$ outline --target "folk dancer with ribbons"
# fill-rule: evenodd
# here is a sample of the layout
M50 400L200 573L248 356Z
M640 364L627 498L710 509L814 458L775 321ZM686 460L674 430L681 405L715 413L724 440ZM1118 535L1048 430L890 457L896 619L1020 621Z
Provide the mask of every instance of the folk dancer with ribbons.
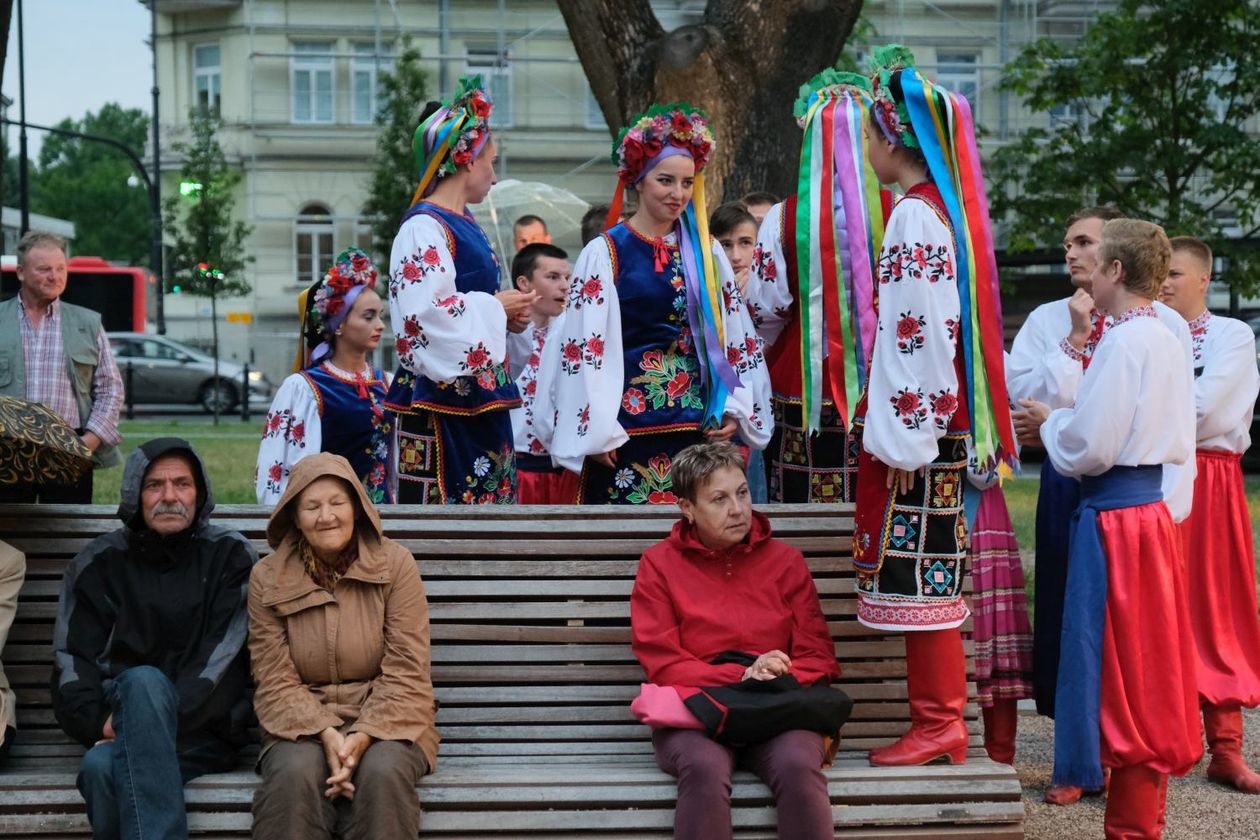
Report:
M580 475L579 501L585 504L673 504L678 500L672 486L671 461L680 450L702 440L728 440L737 433L752 448L763 449L770 436L769 385L762 350L725 255L708 233L703 172L715 144L706 115L686 104L655 105L624 128L613 151L620 178L603 235L587 244L576 261L567 310L550 332L540 368L534 412L535 432L556 464ZM623 193L629 186L638 192L638 209L627 221L619 222Z
M1249 432L1260 381L1256 363L1254 334L1247 323L1213 314L1206 306L1213 262L1211 249L1199 239L1186 236L1171 239L1172 255L1168 276L1161 288L1160 299L1187 320L1192 342L1196 420L1196 468L1191 515L1178 525L1187 571L1191 620L1198 657L1198 690L1207 743L1212 756L1206 771L1208 778L1246 793L1260 793L1260 775L1248 768L1242 755L1243 726L1241 708L1260 706L1260 620L1257 616L1254 543L1239 461L1251 442Z
M1162 488L1164 464L1182 464L1193 455L1195 436L1194 381L1189 357L1151 304L1168 272L1171 247L1162 229L1148 222L1116 218L1103 225L1099 261L1092 278L1093 305L1113 318L1082 379L1073 406L1052 410L1033 399L1024 404L1058 473L1080 479L1080 504L1073 516L1056 700L1054 783L1089 790L1103 787L1103 767L1112 770L1104 826L1107 839L1156 840L1163 834L1167 776L1187 773L1202 756L1196 672L1197 660L1181 542Z
M760 336L766 342L775 426L768 450L769 499L780 502L852 502L856 493L858 450L848 431L852 411L866 383L868 358L875 338L876 318L873 302L872 267L882 239L886 214L879 184L866 158L863 127L870 101L870 81L861 75L826 69L802 85L793 111L804 132L796 193L771 208L760 228L747 295L748 306Z
M397 500L402 503L513 504L517 498L517 478L509 410L520 404L519 393L505 366L507 329L524 330L535 294L500 290L500 266L491 244L466 207L482 201L495 181L495 145L488 124L493 102L477 76L464 78L450 103L429 103L412 139L419 183L391 250L389 291L391 323L400 366L386 398L385 407L400 414Z
M284 493L293 467L303 458L323 451L345 456L373 504L393 503L395 486L394 415L383 408L387 387L386 375L370 363L367 356L377 348L384 329L382 302L375 288L378 272L367 254L355 247L342 251L323 278L299 295L302 328L295 372L282 382L267 414L256 466L256 493L259 504L275 505Z
M968 526L963 497L968 464L1007 471L1016 457L1003 371L1001 315L989 217L968 101L925 79L907 48L891 45L875 50L873 84L874 100L866 126L868 156L879 181L899 186L904 195L891 212L876 265L875 309L877 320L866 390L855 409L854 433L861 439L854 546L859 621L870 628L905 632L912 728L896 743L873 750L869 759L876 765L918 765L942 758L964 763L969 739L963 716L966 694L965 657L959 628L970 614L963 598Z

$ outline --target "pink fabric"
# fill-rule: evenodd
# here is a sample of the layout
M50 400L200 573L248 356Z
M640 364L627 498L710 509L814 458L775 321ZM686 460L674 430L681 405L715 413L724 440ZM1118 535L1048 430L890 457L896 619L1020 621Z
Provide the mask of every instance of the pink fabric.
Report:
M639 722L654 728L690 729L703 730L704 726L689 710L676 689L670 686L662 686L650 683L642 683L639 695L631 702L631 711Z

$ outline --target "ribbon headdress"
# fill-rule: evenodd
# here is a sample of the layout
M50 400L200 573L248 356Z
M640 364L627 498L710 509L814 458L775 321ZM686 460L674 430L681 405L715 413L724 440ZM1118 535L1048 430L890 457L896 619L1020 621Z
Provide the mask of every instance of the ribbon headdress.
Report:
M712 240L709 234L703 171L712 154L714 139L705 113L684 102L653 106L622 129L613 149L612 160L618 167L618 186L606 220L606 229L616 223L620 217L625 188L638 182L662 161L674 155L686 155L695 161L695 178L692 198L677 220L676 227L688 305L689 326L696 341L702 383L706 385L705 424L712 427L721 426L727 395L740 385L738 375L728 360L723 319L723 289L712 251Z
M865 77L828 68L802 85L793 112L804 131L797 188L794 242L783 243L796 252L802 369L802 411L809 432L820 429L823 388L821 361L826 354L832 396L845 426L865 384L877 320L873 303L872 269L882 243L884 222L878 182L866 156L863 124L870 102L870 82Z
M966 397L971 419L974 450L980 467L990 469L999 463L1014 464L1017 459L1004 374L1001 303L988 204L976 144L973 116L967 99L930 81L916 67L911 50L895 44L876 49L872 61L875 123L891 142L920 151L943 199L956 242L958 288L961 306L961 328L966 376Z
M299 371L318 364L333 354L332 338L347 316L362 291L374 287L377 279L377 271L367 254L356 248L348 248L340 253L323 278L299 294L298 301L301 318L301 338L294 370Z
M429 194L442 176L455 173L459 166L471 163L480 153L490 137L489 118L493 105L493 99L483 87L480 75L461 77L455 95L417 126L413 134L412 147L419 179L419 183L411 201L412 206Z

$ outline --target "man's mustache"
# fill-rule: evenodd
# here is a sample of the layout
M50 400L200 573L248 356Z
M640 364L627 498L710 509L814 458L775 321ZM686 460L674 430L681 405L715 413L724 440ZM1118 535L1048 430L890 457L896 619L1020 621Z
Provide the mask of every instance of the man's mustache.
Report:
M159 503L155 505L151 512L152 517L165 514L172 514L187 518L189 515L189 509L181 503L176 502L172 503Z

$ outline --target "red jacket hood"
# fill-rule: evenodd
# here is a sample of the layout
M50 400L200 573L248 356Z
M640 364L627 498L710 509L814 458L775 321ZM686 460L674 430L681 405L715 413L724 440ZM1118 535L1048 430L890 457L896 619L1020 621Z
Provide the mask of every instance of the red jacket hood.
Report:
M672 548L680 552L693 552L703 557L723 556L728 553L746 553L756 549L772 538L772 530L768 517L753 509L749 533L742 541L729 549L722 551L711 549L702 543L698 535L695 525L684 518L675 523L667 541Z

